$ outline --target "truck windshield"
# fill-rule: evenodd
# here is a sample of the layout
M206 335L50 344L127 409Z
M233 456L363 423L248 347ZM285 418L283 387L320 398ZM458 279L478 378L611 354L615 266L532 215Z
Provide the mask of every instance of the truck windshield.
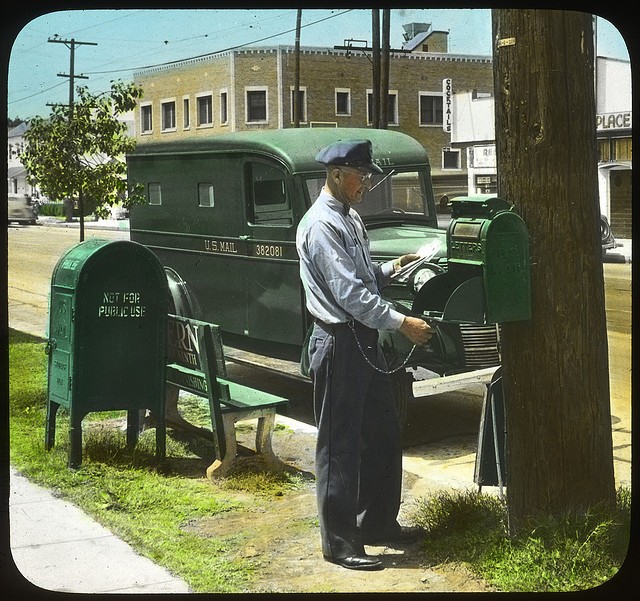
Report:
M379 175L373 175L371 182L371 188L365 197L363 202L354 207L362 217L368 217L376 215L401 215L410 214L416 216L428 216L429 210L422 174L417 171L392 171ZM325 175L309 177L305 180L310 203L315 202L325 182Z

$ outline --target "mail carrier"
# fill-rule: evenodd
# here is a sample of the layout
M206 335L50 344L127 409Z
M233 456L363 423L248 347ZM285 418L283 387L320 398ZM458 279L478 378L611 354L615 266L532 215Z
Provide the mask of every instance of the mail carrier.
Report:
M357 209L365 221L374 260L385 260L420 250L427 259L383 292L401 310L410 314L417 289L431 278L447 270L446 232L438 228L428 156L422 146L410 136L387 130L337 128L314 128L241 132L175 141L140 144L128 158L129 184L143 187L148 203L132 207L130 217L131 239L150 248L164 264L178 313L220 325L225 345L280 359L299 360L302 343L312 320L306 311L295 245L296 226L320 192L325 180L325 168L314 160L318 150L339 139L371 139L375 160L385 173L374 177L371 190ZM420 367L440 376L499 365L496 325L441 323L427 348L417 349L395 379L410 392L410 374ZM386 333L383 342L391 366L402 364L407 355L402 335Z

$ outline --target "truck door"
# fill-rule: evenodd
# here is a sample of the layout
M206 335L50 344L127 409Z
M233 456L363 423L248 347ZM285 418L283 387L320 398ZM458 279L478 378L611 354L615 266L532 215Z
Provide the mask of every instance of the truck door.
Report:
M288 344L301 344L304 336L303 331L299 270L295 241L296 226L293 207L295 203L293 180L285 167L279 163L261 158L255 158L245 162L244 169L246 218L245 231L247 254L246 268L247 312L247 330L245 334L253 338Z

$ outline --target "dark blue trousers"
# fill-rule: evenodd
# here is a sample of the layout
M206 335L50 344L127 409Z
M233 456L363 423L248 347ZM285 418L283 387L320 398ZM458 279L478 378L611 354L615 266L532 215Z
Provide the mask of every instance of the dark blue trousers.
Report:
M316 474L317 498L323 555L336 558L364 554L363 539L394 532L398 528L397 517L401 499L402 465L401 435L394 403L390 377L375 370L367 363L357 345L354 334L347 324L329 325L317 322L313 331L309 347L311 375L314 387L314 410L318 434L316 452ZM376 331L355 323L356 334L370 361L382 369L387 369Z

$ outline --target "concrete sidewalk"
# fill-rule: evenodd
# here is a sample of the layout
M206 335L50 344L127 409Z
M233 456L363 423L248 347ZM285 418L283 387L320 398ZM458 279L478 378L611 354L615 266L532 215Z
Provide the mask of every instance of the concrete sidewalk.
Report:
M56 497L49 491L32 483L11 468L9 510L11 554L16 568L26 580L45 590L69 593L191 593L187 584L150 560L139 555L129 546L72 504Z

